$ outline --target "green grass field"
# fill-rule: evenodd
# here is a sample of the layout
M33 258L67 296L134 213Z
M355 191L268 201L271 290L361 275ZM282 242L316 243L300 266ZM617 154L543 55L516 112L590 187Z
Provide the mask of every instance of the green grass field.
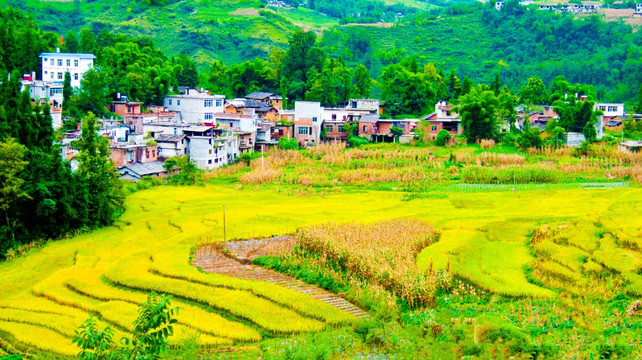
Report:
M202 333L201 342L210 347L256 342L262 338L318 330L333 324L344 324L355 320L347 315L303 295L274 285L202 273L190 265L190 249L199 243L223 240L223 206L226 210L226 231L228 240L291 233L301 227L331 221L368 223L389 218L410 217L427 220L443 231L440 241L424 250L417 258L418 266L425 267L431 258L437 267L445 267L448 259L454 272L482 288L505 295L554 298L557 291L529 283L524 268L535 260L528 246L528 232L546 223L595 217L617 218L630 212L630 203L642 201L642 190L638 188L610 190L557 190L504 192L442 193L435 197L403 201L401 192L345 189L341 192L297 196L275 191L273 186L246 186L242 188L220 182L202 187L158 187L133 194L127 200L127 211L115 226L49 244L27 255L0 265L0 308L4 314L0 319L0 332L19 346L72 355L71 338L74 329L92 312L122 333L128 332L137 304L149 290L173 294L185 311L180 314L177 340L194 332ZM614 242L606 242L596 256L634 281L640 281L635 269L640 266L640 253L620 246ZM637 227L621 229L637 235ZM36 330L43 336L28 336Z

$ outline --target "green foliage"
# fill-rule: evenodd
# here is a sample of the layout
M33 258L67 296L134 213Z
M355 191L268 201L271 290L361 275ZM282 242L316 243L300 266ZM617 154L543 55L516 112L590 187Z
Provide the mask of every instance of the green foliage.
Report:
M121 185L115 173L114 162L110 159L109 140L105 137L99 135L96 116L90 112L83 120L81 138L77 141L76 146L79 151L78 157L79 161L77 173L80 179L92 191L88 191L88 214L91 224L102 226L111 224L119 213L123 206L123 197Z
M386 103L387 111L394 116L406 114L421 115L425 115L434 105L437 99L438 90L444 80L438 73L434 64L427 64L423 68L419 69L415 58L408 58L401 64L392 64L385 67L379 81L382 87L382 98Z
M175 318L178 313L179 308L171 306L171 296L163 294L159 297L156 293L151 292L144 303L139 304L138 317L134 322L133 334L131 339L121 338L122 345L117 347L113 341L113 331L109 326L99 331L95 318L91 315L75 333L73 341L81 350L78 357L82 360L153 360L160 359L161 355L167 350L169 337L173 335L173 325L177 322Z
M193 163L189 161L189 155L183 155L185 156L169 158L165 161L163 165L166 171L171 171L176 168L181 169L179 173L170 177L169 182L175 185L199 185L203 184L203 171L197 168Z
M298 141L294 138L289 139L285 138L280 138L277 147L282 150L295 150L299 148Z
M481 85L471 88L470 93L464 94L460 97L460 105L452 109L460 114L466 138L473 141L477 141L483 139L492 139L497 138L498 130L498 121L497 114L499 105L499 101L492 91L486 89Z
M461 171L462 181L467 183L484 184L493 184L497 183L506 184L547 183L556 183L562 181L563 175L559 170L550 169L539 167L508 167L499 169L495 169L486 167L470 166L464 167Z
M533 104L538 105L547 103L548 99L546 88L543 82L540 78L536 77L531 77L527 80L527 84L521 89L520 94L520 103L529 104Z
M63 94L62 115L67 116L71 114L70 108L72 104L71 98L73 94L73 89L71 86L71 75L69 72L65 72L64 78L63 89Z
M447 142L450 138L450 134L447 130L443 129L438 132L438 133L434 141L434 144L438 146L445 146Z
M14 213L10 211L13 203L21 198L29 198L22 188L24 181L18 175L28 163L24 160L26 149L23 145L19 144L13 139L9 139L9 142L0 142L0 209L4 214L6 230L7 234L2 237L9 237L10 242L0 246L0 252L3 253L10 247L15 246L15 234L14 230L17 220Z

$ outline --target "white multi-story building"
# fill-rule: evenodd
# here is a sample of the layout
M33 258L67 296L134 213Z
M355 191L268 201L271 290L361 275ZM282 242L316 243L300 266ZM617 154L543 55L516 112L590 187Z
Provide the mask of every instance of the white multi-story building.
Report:
M625 112L625 105L622 103L596 103L593 110L598 110L602 111L605 117L624 116Z
M185 93L180 95L169 95L164 98L164 107L177 113L177 117L179 121L192 124L214 123L214 114L219 113L224 113L224 109L225 95L212 95L207 92L200 91L192 89L187 89Z
M225 129L215 128L211 126L192 126L184 130L189 141L188 146L189 160L198 168L204 170L209 170L215 168L234 162L239 155L239 138L229 129Z
M638 14L642 15L642 3L637 3L636 6L636 14Z
M58 48L56 53L44 53L40 55L42 62L42 68L41 79L44 81L60 83L64 82L64 73L69 72L71 76L71 86L77 88L81 87L81 81L86 72L93 67L96 57L92 54L60 53Z

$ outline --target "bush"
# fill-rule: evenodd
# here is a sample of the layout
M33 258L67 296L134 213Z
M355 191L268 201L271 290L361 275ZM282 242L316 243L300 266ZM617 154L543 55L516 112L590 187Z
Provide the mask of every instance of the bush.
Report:
M299 148L298 141L294 138L291 139L281 138L278 143L278 148L282 150L295 150Z
M486 167L474 166L462 168L461 174L463 182L469 183L488 184L500 183L505 184L520 183L518 184L533 183L558 183L562 178L562 174L559 170L542 167L507 167L498 169Z
M434 141L434 144L438 146L445 146L447 141L450 139L450 134L447 130L443 129L441 130L440 130L436 137Z

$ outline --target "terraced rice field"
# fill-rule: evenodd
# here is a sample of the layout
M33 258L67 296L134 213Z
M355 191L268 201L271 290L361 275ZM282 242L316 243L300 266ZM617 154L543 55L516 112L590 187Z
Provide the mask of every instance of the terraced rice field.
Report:
M403 193L345 189L335 193L289 196L271 186L235 189L232 184L200 187L159 187L131 195L127 201L127 211L116 226L52 243L26 256L0 266L0 344L72 356L78 351L70 344L73 331L91 314L115 328L119 339L130 331L137 305L150 290L174 295L176 304L184 309L179 315L175 341L198 331L202 345L213 347L256 342L267 336L284 336L357 321L357 316L308 295L274 283L199 271L190 261L191 250L199 244L223 241L223 205L226 209L226 239L246 239L293 233L301 227L328 222L370 222L401 217L423 218L442 231L442 239L419 254L418 262L422 267L432 258L436 267L446 266L449 258L453 270L488 289L509 295L555 297L555 291L530 284L523 268L535 260L528 246L528 233L543 224L571 220L605 218L604 228L612 228L616 240L603 240L593 256L608 266L621 271L632 284L640 281L640 252L623 246L622 239L639 240L640 225L635 204L642 200L642 190L635 188L607 190L584 190L505 192L446 193L403 202ZM593 234L580 235L577 240L589 247Z

